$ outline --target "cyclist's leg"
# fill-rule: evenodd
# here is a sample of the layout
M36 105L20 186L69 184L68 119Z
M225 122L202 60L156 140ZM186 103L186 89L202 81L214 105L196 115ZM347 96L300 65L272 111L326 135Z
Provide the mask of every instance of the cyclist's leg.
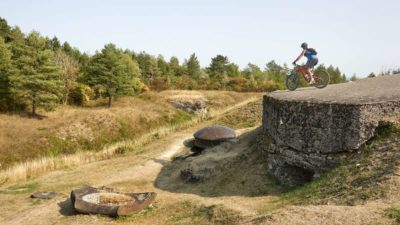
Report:
M314 67L318 61L317 61L316 57L315 59L309 60L308 60L306 65L307 71L306 69L308 76L309 74L310 80L310 82L309 80L310 84L311 84L315 83L313 75L313 71Z
M318 58L314 58L312 64L311 69L310 70L312 75L314 75L314 69L315 67L318 63Z
M305 65L306 71L305 70L308 80L310 80L312 76L310 69L311 63L313 63L309 60L308 59Z

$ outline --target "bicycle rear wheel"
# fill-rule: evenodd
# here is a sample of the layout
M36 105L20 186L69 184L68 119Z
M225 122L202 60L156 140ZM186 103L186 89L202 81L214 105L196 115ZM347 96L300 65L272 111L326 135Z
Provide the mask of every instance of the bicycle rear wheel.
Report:
M288 90L293 91L296 89L297 89L299 82L299 76L295 73L291 73L291 74L286 76L286 86Z
M314 74L315 85L314 86L318 88L323 88L327 86L329 84L330 80L330 76L328 72L324 69L320 69L322 70L315 71Z

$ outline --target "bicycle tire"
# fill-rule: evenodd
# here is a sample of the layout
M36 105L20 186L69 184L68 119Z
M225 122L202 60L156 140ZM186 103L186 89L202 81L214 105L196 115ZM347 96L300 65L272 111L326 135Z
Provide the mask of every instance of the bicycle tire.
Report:
M296 90L299 84L299 78L297 74L295 73L291 73L291 74L286 76L286 81L285 81L287 89L291 91L292 91Z
M314 86L318 88L324 88L329 84L330 80L330 75L327 70L323 69L324 70L316 71L314 74L314 78L315 82L316 82Z

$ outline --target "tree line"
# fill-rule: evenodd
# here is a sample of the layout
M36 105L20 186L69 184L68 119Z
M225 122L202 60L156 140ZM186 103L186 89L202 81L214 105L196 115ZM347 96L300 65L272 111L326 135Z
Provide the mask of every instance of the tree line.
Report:
M280 65L273 61L267 62L264 68L250 63L242 70L225 55L218 55L212 58L209 67L202 68L196 54L192 54L181 63L175 55L168 60L161 55L156 56L143 52L137 52L127 49L120 49L114 43L107 44L93 55L89 55L74 48L67 42L61 43L57 37L52 38L46 37L35 31L25 34L16 26L11 28L5 19L0 18L0 111L14 111L30 109L31 113L35 116L37 107L52 111L58 104L66 104L83 105L92 99L101 98L108 98L108 107L112 107L113 97L134 95L149 90L161 91L167 89L212 90L253 91L271 91L285 88L285 77L289 70L286 64ZM331 83L347 82L346 76L337 68L330 66L326 68L331 76Z

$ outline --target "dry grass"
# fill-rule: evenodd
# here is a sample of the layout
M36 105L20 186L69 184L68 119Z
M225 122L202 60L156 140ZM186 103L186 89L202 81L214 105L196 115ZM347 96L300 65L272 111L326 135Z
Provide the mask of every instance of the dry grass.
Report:
M36 157L67 153L73 153L79 150L99 150L105 144L118 139L123 131L124 125L128 125L128 129L134 130L138 136L151 130L167 123L179 112L163 101L151 102L137 98L124 98L116 101L114 108L109 109L102 107L93 107L83 108L64 106L54 112L46 114L47 118L40 120L33 119L16 115L12 115L0 114L0 129L5 132L0 132L0 162L3 169L8 167L14 163L24 161Z
M50 171L58 169L66 168L94 161L110 158L115 154L112 152L103 152L99 153L85 152L80 152L75 154L70 155L66 155L51 157L47 157L39 158L35 160L24 162L16 165L12 167L0 172L0 183L11 182L28 179L44 173Z
M206 100L204 94L198 91L184 91L170 90L168 91L164 91L163 93L168 99L181 100L198 100L196 99Z
M142 224L140 225L149 224L154 225L158 224L167 225L177 224L196 225L200 224L203 225L234 225L243 224L243 219L239 213L235 211L227 209L221 205L212 205L208 206L187 200L185 201L175 201L158 206L149 207L139 214L133 216L123 217L119 217L117 221L120 224Z
M43 157L30 161L23 162L0 172L0 183L20 181L21 180L25 180L29 178L35 177L46 172L69 167L85 164L90 162L108 159L116 155L139 148L155 139L161 138L178 129L186 127L193 123L197 122L199 121L194 119L189 122L177 126L163 127L152 131L145 135L144 135L137 139L118 142L107 146L101 151L97 152L83 151L68 155L63 155L48 157ZM129 149L121 152L121 149Z
M167 115L173 113L180 115L178 111L167 104L164 96L171 96L171 93L149 93L138 98L126 98L118 100L113 109L95 108L76 108L68 107L49 114L49 119L41 121L15 116L9 116L19 123L15 123L13 127L8 126L6 130L13 132L17 130L30 137L36 136L40 137L40 132L44 131L51 132L55 130L62 130L71 126L71 121L79 121L87 127L99 126L91 129L93 133L102 133L102 127L108 127L109 136L112 136L112 131L115 124L111 117L127 120L124 124L130 124L127 129L127 134L121 133L127 137L119 141L108 143L102 147L100 151L88 151L78 150L67 155L63 154L55 154L50 156L38 157L29 161L24 161L15 165L5 169L0 172L0 183L11 182L32 178L49 171L71 167L95 161L107 159L128 151L134 151L156 139L162 138L174 132L191 126L202 121L200 117L192 117L167 123L158 121L159 124L150 124L156 120L143 121L143 116L152 117L158 117ZM214 92L204 92L206 96L210 99L211 111L208 118L213 118L257 99L258 96L248 94L248 96L232 92L225 92L220 95ZM34 145L37 145L37 139L33 140L29 144L29 139L25 137L22 143ZM26 125L32 133L24 133L21 127L25 121ZM46 129L37 129L38 124L44 127L47 125L52 128ZM213 99L213 97L226 98L222 104L219 99ZM142 112L134 114L139 111L137 102L141 103L140 108ZM7 141L11 144L15 143L15 139ZM77 140L83 136L72 136ZM0 119L0 124L4 125L4 120ZM41 138L47 138L45 133ZM61 142L60 145L65 145L65 142ZM36 151L36 156L41 154ZM8 144L4 140L2 144ZM87 135L87 131L82 134ZM74 144L69 147L74 148ZM137 134L131 134L132 131ZM93 120L96 121L94 125Z
M263 111L262 101L255 101L251 103L249 103L249 104L239 108L238 110L232 111L222 116L216 122L217 124L224 125L230 127L234 129L238 129L250 127L253 127L261 125L262 121L262 117Z

